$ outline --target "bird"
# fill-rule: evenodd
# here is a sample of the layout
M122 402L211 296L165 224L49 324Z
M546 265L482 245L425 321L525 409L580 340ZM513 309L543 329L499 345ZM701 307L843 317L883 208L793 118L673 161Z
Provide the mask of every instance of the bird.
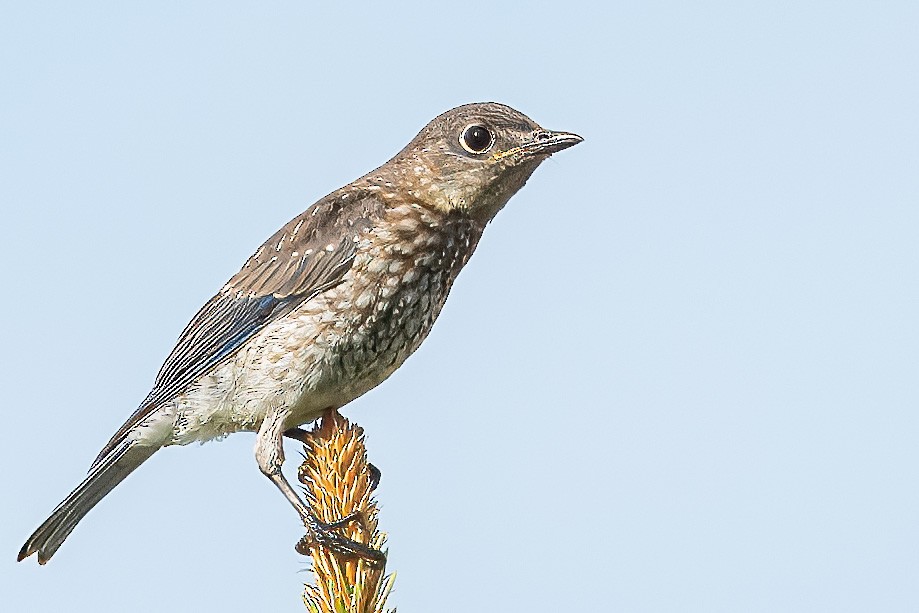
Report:
M156 376L152 390L97 455L84 479L51 513L20 548L19 562L36 553L38 564L45 565L86 514L119 483L162 447L208 441L238 432L255 432L255 459L260 470L279 489L301 517L309 538L342 553L379 561L383 553L333 533L338 524L324 524L310 510L282 473L284 436L301 438L301 427L365 394L388 378L426 339L459 273L474 252L486 226L547 157L584 140L574 133L546 130L519 111L497 102L460 105L435 117L399 153L378 168L323 197L272 235L188 323Z

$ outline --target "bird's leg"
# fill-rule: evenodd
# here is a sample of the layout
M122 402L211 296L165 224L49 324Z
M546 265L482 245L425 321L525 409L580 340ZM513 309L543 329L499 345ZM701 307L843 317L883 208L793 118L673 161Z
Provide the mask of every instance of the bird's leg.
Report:
M261 472L271 480L280 490L305 521L310 512L283 474L281 467L284 461L283 438L277 434L287 416L287 411L277 410L271 412L265 417L257 434L255 452L257 462Z
M301 428L297 427L284 430L283 435L287 437L298 441L306 445L309 433ZM371 463L367 462L367 466L370 473L369 477L371 490L376 490L381 480L381 470Z
M289 413L285 410L270 411L265 418L257 434L255 453L257 462L262 473L267 476L284 495L297 511L308 531L308 535L312 541L339 554L363 558L371 562L378 563L385 561L385 557L382 552L347 538L335 534L331 532L342 520L353 521L350 517L328 524L320 521L301 499L281 471L284 459L283 442L284 429L283 424Z

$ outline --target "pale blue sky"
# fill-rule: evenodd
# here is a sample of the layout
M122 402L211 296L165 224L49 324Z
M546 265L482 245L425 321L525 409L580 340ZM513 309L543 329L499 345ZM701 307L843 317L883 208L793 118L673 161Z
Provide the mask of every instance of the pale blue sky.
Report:
M0 508L0 609L11 611L297 611L306 562L292 550L301 533L290 507L255 467L252 435L159 453L92 511L47 567L13 561L24 539L79 480L98 450L146 394L157 370L187 320L269 234L318 198L388 159L433 116L458 104L489 99L511 104L549 128L578 132L586 141L546 162L489 228L427 343L392 379L344 411L367 429L371 459L383 470L381 526L390 533L390 568L399 573L391 603L403 611L919 611L919 393L916 385L919 362L919 3L603 2L559 3L382 3L346 9L310 2L23 2L6 4L0 15L0 229L6 296L2 303L3 504Z

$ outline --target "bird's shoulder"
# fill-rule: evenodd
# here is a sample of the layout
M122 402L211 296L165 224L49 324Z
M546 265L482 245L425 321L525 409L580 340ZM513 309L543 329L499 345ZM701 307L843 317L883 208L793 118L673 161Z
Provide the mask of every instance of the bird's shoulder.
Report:
M241 268L224 286L219 294L234 295L271 296L282 299L314 290L319 280L337 276L335 270L348 262L353 257L354 245L359 241L362 234L372 229L383 216L385 207L383 201L369 190L348 186L328 195L288 222L264 242L247 260Z

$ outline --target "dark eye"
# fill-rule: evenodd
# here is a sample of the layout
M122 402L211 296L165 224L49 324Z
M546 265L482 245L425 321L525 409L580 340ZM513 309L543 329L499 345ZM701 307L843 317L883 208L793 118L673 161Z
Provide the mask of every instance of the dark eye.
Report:
M494 137L490 130L484 126L475 124L465 128L461 136L460 141L464 149L474 154L481 154L488 150L494 142Z

